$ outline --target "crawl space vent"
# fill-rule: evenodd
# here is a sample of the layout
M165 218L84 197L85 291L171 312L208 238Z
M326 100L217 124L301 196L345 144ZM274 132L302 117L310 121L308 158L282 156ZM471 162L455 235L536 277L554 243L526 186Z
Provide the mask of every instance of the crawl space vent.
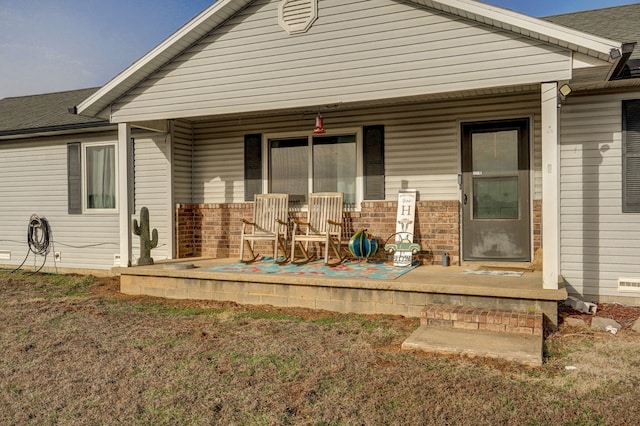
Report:
M618 291L623 292L640 292L640 278L618 278Z
M279 7L279 25L290 34L305 33L317 18L317 0L281 0Z

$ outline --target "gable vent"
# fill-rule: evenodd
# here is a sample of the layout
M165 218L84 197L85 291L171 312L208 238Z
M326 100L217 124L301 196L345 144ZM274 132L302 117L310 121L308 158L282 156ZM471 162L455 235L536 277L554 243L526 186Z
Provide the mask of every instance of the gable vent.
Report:
M618 278L618 291L623 292L640 292L640 278Z
M307 31L315 21L317 18L317 0L281 0L279 7L279 23L289 34L303 33Z

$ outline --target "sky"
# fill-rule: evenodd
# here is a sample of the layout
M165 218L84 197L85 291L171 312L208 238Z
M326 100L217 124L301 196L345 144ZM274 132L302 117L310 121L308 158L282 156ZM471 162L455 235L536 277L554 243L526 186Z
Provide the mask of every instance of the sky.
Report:
M0 0L0 98L38 94L101 86L113 78L210 5L212 0ZM485 0L485 2L517 11L536 17L634 3L639 0Z

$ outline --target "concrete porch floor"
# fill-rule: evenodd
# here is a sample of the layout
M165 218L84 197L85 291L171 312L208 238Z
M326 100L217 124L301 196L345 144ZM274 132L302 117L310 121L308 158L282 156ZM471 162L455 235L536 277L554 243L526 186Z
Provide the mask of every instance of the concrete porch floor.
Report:
M544 313L546 321L552 325L557 324L557 303L567 298L566 289L562 286L556 290L542 289L542 272L525 272L520 277L473 275L463 275L464 270L480 268L476 265L455 266L421 265L393 280L385 280L361 278L334 278L311 276L223 272L206 271L207 268L238 262L235 258L218 259L202 258L183 259L159 262L153 265L113 269L120 276L122 292L126 294L145 295L177 299L197 299L231 301L242 304L259 305L263 304L284 307L299 307L349 313L401 315L407 317L419 317L422 310L428 304L448 304L480 307L492 309L508 309ZM180 269L185 266L194 266L189 269Z

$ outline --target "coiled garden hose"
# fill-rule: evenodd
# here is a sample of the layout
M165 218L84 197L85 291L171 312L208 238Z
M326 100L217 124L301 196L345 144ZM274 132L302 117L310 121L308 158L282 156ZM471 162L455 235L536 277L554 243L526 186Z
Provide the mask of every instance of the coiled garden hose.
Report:
M44 257L42 264L38 269L33 272L34 274L40 271L46 263L47 256L50 251L50 246L52 239L52 233L48 221L44 218L40 218L37 214L32 214L29 221L27 229L27 241L29 249L23 261L13 272L20 270L28 258L30 252Z

